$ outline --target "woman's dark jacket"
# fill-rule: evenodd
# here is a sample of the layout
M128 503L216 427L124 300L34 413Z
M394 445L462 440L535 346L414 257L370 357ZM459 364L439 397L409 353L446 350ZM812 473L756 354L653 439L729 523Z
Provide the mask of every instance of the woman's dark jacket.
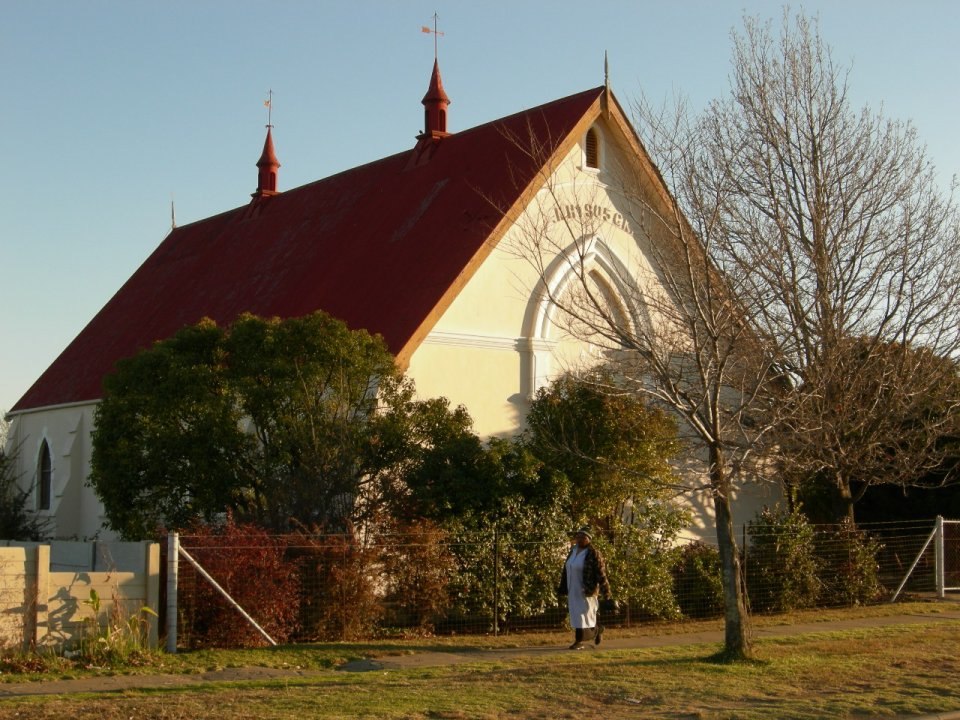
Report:
M591 544L586 547L587 554L583 565L583 584L585 596L593 596L599 593L605 598L611 598L611 592L604 559L600 553ZM566 565L564 565L558 590L559 595L568 595ZM572 546L570 551L571 555L577 546Z

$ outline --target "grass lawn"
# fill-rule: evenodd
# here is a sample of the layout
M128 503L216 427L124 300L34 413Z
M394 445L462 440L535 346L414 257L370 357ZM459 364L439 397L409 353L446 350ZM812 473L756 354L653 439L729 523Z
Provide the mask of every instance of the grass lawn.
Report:
M428 650L556 645L568 639L566 634L509 636L497 638L446 638L394 643L302 646L263 650L202 652L158 657L150 667L130 669L136 672L194 673L216 668L249 666L298 667L315 671L302 677L84 695L3 698L0 683L0 718L65 718L101 720L215 718L499 718L688 718L692 719L893 718L960 709L960 621L937 619L937 604L923 604L914 611L930 614L924 624L816 633L756 641L756 659L749 663L725 664L711 659L719 645L689 645L518 656L509 659L416 669L346 673L331 669L347 660ZM755 625L783 624L888 612L915 612L907 605L755 619ZM656 627L659 633L688 631L691 625ZM631 632L651 634L648 627Z

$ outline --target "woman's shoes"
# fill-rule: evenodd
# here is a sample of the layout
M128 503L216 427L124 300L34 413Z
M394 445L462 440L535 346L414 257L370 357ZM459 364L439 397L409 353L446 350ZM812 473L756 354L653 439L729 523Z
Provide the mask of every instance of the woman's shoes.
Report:
M602 635L604 631L604 626L598 625L596 628L593 639L594 645L599 645L602 639ZM568 649L573 650L583 650L586 646L581 640L577 640L572 644L570 645Z

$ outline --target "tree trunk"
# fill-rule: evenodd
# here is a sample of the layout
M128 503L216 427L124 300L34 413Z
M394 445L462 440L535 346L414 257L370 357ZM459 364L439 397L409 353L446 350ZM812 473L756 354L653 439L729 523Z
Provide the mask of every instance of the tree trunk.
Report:
M715 512L718 547L721 561L725 612L725 641L724 656L729 660L748 659L753 655L748 631L748 617L742 581L742 569L734 531L730 500L730 484L724 469L722 451L717 447L710 447L710 480Z
M834 516L837 522L847 519L852 523L854 520L854 499L849 481L838 472L835 481L837 492L835 498Z

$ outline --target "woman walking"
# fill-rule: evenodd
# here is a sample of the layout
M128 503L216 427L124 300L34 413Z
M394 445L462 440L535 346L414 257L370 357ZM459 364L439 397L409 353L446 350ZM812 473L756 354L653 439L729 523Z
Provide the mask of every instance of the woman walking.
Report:
M575 639L569 649L580 650L585 647L584 643L591 640L599 646L602 638L603 626L597 624L599 601L598 595L602 595L606 600L610 598L611 594L604 558L591 543L591 532L589 526L583 526L575 533L575 541L566 560L560 582L559 593L568 597L568 604L570 625L575 630Z

